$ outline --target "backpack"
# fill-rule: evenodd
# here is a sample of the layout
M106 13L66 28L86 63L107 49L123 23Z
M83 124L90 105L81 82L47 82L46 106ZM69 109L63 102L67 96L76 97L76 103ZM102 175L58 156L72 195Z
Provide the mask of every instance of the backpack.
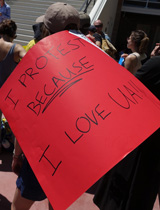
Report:
M112 57L113 59L115 57L115 53L117 52L116 48L106 39L103 39L102 37L102 50Z

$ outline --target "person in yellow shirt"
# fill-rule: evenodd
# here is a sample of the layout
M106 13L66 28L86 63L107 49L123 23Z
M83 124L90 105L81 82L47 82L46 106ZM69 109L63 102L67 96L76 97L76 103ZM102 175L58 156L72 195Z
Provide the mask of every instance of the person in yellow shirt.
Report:
M35 23L32 27L34 32L34 39L33 39L27 44L28 45L23 48L27 51L25 52L27 52L39 41L42 39L42 27L43 23L41 22L36 24Z

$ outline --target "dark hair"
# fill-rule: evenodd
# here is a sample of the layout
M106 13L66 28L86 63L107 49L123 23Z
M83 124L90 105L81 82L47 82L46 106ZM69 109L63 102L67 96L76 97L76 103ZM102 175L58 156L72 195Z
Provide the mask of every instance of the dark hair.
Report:
M17 27L16 23L14 21L10 19L7 19L3 20L0 24L0 34L2 35L6 35L12 38L15 38Z
M96 27L93 25L91 25L88 29L88 31L90 31L94 33L97 31Z
M78 30L78 28L77 24L71 24L67 25L64 29L65 30Z
M131 40L135 42L135 43L138 48L138 52L141 53L141 54L146 52L147 50L148 44L149 42L149 38L148 38L146 33L144 31L140 30L134 30L136 31L132 31L131 34Z
M42 23L41 30L42 34L41 37L44 38L52 34L54 34L50 32L46 27L44 23ZM78 30L78 26L75 24L71 24L67 25L64 29L65 30Z
M50 31L47 29L44 23L42 23L41 28L41 34L42 32L41 37L42 39L50 35L51 35Z
M37 39L35 40L40 41L42 38L42 28L44 23L42 22L38 23L37 23L32 26L34 33L34 39Z

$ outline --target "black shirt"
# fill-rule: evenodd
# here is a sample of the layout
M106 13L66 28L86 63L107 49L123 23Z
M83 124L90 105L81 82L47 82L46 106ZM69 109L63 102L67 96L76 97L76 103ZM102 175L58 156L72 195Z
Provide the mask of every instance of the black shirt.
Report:
M94 33L93 35L95 38L95 40L101 42L101 46L102 44L102 38L105 39L105 35L102 31L101 35L97 33Z
M160 99L160 56L155 56L151 58L146 62L145 62L141 68L141 69L138 70L135 75L153 94L159 99Z

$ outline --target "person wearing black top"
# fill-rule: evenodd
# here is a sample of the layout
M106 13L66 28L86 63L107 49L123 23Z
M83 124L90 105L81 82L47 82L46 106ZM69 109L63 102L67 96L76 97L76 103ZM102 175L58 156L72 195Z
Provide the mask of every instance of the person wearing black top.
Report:
M156 131L152 135L120 162L115 166L99 180L99 184L96 190L95 195L93 200L96 205L102 210L152 210L158 193L160 195L160 128ZM135 76L160 100L160 56L156 54L157 55L152 57L136 72Z
M100 47L101 49L102 43L102 39L109 39L107 40L111 41L107 34L106 34L102 31L103 27L103 24L101 20L97 20L94 22L94 27L95 25L97 31L98 32L94 33L93 37L94 36L96 40L96 45Z
M143 64L142 68L137 71L135 75L154 95L160 100L160 56L155 56L151 58L148 61Z

